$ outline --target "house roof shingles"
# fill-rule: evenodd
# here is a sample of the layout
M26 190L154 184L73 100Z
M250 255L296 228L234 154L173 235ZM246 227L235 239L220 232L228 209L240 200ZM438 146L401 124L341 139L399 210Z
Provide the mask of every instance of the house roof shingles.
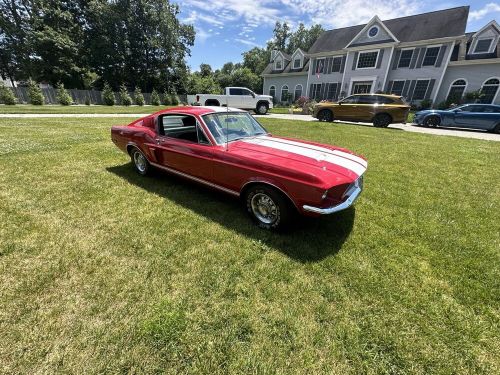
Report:
M454 8L426 13L382 21L383 23L400 42L408 42L457 36L462 36L465 32L469 9L468 5ZM322 33L318 39L308 51L309 54L341 50L347 46L351 41L367 24L354 26L330 30Z

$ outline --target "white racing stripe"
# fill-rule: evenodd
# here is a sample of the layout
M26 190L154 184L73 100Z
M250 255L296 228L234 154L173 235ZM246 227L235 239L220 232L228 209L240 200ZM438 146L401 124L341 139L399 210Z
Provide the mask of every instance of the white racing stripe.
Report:
M284 139L279 139L273 138L273 141L286 143L316 150L321 152L326 153L337 155L351 160L356 162L367 168L367 161L355 155L341 151L337 150L333 150L326 148L318 146L300 142Z
M284 142L280 139L278 140L270 138L262 138L243 140L243 142L249 143L271 148L282 150L313 159L317 161L325 161L332 164L338 165L351 171L360 176L365 172L366 168L358 162L345 157L334 154L332 150L324 149L325 151L309 148L307 144L305 145L298 142L288 141Z

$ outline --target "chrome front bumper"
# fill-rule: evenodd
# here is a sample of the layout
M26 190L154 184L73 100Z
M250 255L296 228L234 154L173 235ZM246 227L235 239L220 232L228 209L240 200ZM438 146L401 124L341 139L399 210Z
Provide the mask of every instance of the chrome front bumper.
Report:
M362 185L357 181L348 197L345 201L337 205L331 207L325 208L320 208L312 206L306 205L303 206L303 210L306 211L318 214L322 214L322 215L335 213L346 209L353 205L356 200L362 192Z

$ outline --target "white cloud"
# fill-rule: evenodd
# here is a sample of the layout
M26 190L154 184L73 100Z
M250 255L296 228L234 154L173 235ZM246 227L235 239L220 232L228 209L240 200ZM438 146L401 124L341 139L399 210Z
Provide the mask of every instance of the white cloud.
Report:
M319 2L315 0L283 0L283 2L293 9L297 13L309 16L312 22L321 24L326 28L335 28L358 25L369 21L374 15L378 15L382 19L390 19L418 13L422 4L415 0L332 0L328 2Z
M243 44L253 47L260 47L260 44L257 43L251 40L236 38L235 41L240 43Z
M469 14L469 20L473 21L476 20L480 20L486 16L492 13L500 12L500 4L498 3L489 3L484 6L484 7L480 9L475 11L471 11Z

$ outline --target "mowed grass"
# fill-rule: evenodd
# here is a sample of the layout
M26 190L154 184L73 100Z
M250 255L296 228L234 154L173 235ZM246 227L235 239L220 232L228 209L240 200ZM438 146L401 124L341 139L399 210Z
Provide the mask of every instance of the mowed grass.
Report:
M153 106L149 105L143 106L138 106L134 105L130 106L121 106L89 105L91 106L79 105L66 106L58 105L45 105L41 106L26 104L19 104L17 105L0 105L0 114L147 114L171 107L172 106Z
M255 228L236 200L163 173L145 179L135 174L127 158L110 142L109 127L123 119L0 119L0 373L9 373L330 374L492 374L500 372L500 149L499 143L435 136L353 125L261 120L272 133L345 146L368 157L369 162L364 191L354 209L316 220L300 220L291 234L275 234Z

